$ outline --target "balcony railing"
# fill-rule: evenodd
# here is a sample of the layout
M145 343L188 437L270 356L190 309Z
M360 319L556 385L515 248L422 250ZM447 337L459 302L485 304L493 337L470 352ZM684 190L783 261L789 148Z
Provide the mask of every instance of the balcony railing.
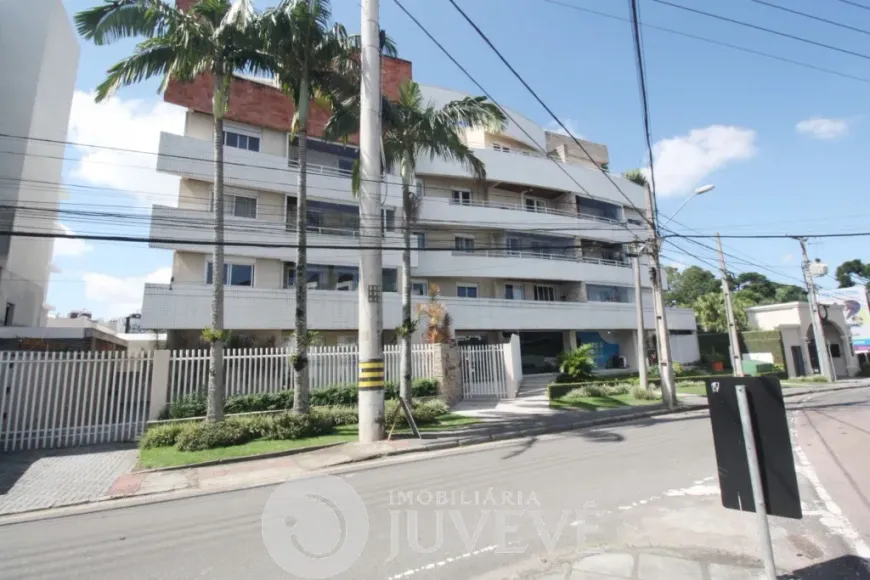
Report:
M307 173L312 174L317 174L326 175L349 178L352 178L352 170L343 169L332 166L328 166L309 163L307 165ZM300 165L298 161L290 159L292 160L288 160L288 166L292 169L298 170Z
M471 255L488 257L525 258L555 260L588 263L607 266L627 267L631 267L630 263L620 260L593 257L573 256L549 253L544 251L524 250L453 250L452 256L467 256Z
M517 204L489 201L481 201L477 200L467 201L461 201L450 199L451 205L482 207L515 211L524 211L528 212L579 218L611 224L624 224L625 222L620 220L589 214L573 211L563 210L547 207L529 207L522 204Z
M314 226L309 225L306 229L306 232L321 235L358 238L360 234L359 230L345 229L330 228ZM285 226L285 230L289 232L294 232L297 230L295 220L292 222L288 222Z

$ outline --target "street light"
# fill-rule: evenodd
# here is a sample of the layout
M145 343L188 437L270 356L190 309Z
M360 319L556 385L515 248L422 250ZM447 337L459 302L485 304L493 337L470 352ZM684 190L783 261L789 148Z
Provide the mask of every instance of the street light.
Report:
M695 197L711 191L716 187L712 184L708 184L695 189L694 191L669 218L667 218L666 222L660 226L660 229L663 229L683 208L690 201Z

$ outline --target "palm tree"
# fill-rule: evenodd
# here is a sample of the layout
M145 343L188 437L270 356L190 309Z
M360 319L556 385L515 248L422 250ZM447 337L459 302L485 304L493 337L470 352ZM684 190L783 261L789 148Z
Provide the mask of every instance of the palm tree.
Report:
M144 37L131 54L108 69L107 78L97 87L96 101L100 102L113 94L119 88L135 84L154 77L161 77L160 92L165 90L170 80L190 82L205 72L214 78L212 111L214 122L214 244L212 266L213 290L211 327L202 333L211 343L208 389L207 421L222 421L225 393L223 370L223 351L226 334L223 327L224 311L224 201L223 122L228 106L231 84L235 72L267 73L270 66L270 58L259 47L260 21L252 6L252 0L200 0L185 12L163 0L113 0L76 14L75 19L78 31L86 39L98 45L106 45L125 38Z
M402 325L396 330L401 339L400 354L401 373L400 396L411 404L411 338L416 326L411 307L411 229L416 217L416 200L411 191L417 160L421 154L461 163L470 170L478 184L485 186L486 180L485 166L465 143L460 132L466 127L496 132L504 130L506 117L499 107L483 97L469 97L450 102L439 108L425 102L417 82L407 81L399 86L399 97L397 103L382 99L383 143L384 168L387 172L399 168L402 180L402 192L403 216L402 225L403 241L401 290L402 294ZM349 107L347 103L334 113L327 125L325 133L331 136L345 135L358 128L359 106L357 101ZM353 188L358 191L358 178Z
M264 14L264 37L268 52L274 57L275 80L278 86L294 103L294 111L291 132L298 140L298 185L296 213L296 230L298 242L295 270L295 293L296 299L293 365L294 369L294 412L305 413L309 412L309 392L307 358L310 337L307 325L307 144L309 116L312 101L324 107L347 99L360 90L356 81L358 66L352 57L353 46L343 26L336 24L330 27L331 11L329 0L283 0L280 4Z
M625 171L622 175L622 177L642 187L646 186L648 184L648 180L645 173L639 169L632 169Z

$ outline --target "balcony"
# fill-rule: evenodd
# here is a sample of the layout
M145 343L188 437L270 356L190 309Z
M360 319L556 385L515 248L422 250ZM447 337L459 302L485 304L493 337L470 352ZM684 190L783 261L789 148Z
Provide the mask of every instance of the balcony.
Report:
M633 286L634 282L633 272L629 263L592 257L574 257L530 251L480 250L468 251L429 251L413 270L414 277L435 277L449 275L453 277L466 276L477 278L487 278L564 281ZM649 285L648 266L642 266L641 279L645 285Z
M585 214L564 209L536 206L533 210L521 204L475 200L465 203L460 203L444 197L424 197L420 206L419 221L437 223L449 222L478 228L482 223L494 223L508 230L527 230L540 229L550 232L577 235L579 230L583 237L609 242L622 243L630 241L644 232L643 227L595 215Z
M286 223L225 216L226 253L237 256L273 259L285 261L295 261L297 238L295 230L286 228ZM154 205L152 212L150 236L161 241L150 243L151 247L202 253L211 251L209 244L213 238L212 224L214 219L213 213L209 212ZM313 227L308 229L307 243L311 246L331 246L330 250L310 247L308 251L308 262L336 265L358 266L359 262L359 232L351 230L337 230ZM395 268L401 266L401 251L384 251L383 256L383 267ZM401 233L386 232L382 243L385 248L402 248ZM248 244L264 244L269 247L245 246L232 246L233 242ZM412 252L412 267L416 265L418 252Z
M226 185L250 189L297 194L298 164L283 157L229 147L224 147ZM209 141L163 132L160 138L157 166L158 171L192 179L208 182L214 182L213 144ZM356 200L352 192L350 173L341 169L313 164L309 164L307 173L308 195L313 198L346 202ZM401 205L401 187L396 177L390 176L391 183L386 192L390 198L388 205Z
M453 318L455 330L567 330L632 329L636 327L635 308L633 304L586 302L544 302L472 298L441 298ZM143 329L196 329L208 326L211 314L211 287L203 285L168 285L146 284L142 314ZM295 299L293 291L235 287L225 287L225 324L227 329L264 329L285 330L294 328ZM308 318L310 328L320 330L356 330L358 322L358 292L312 291L308 292ZM384 328L394 328L400 324L401 302L398 293L384 293ZM668 309L667 315L671 330L696 330L694 315L690 309ZM646 305L645 322L648 328L653 328L654 318L651 305ZM415 302L422 303L426 298L414 296Z
M602 172L594 168L575 164L568 164L544 158L513 153L506 153L489 149L475 149L474 154L486 164L487 178L491 182L502 182L584 194L577 186L577 182L593 197L619 205L633 204L638 207L644 207L645 198L643 189L617 175L609 175L626 195L627 201ZM433 159L424 157L419 160L416 168L417 174L463 178L469 178L469 172L460 165L437 158ZM561 170L556 164L557 162L565 171Z

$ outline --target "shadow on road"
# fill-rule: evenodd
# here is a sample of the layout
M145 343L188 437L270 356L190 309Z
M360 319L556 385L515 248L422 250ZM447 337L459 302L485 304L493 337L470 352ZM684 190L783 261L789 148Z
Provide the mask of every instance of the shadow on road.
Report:
M96 445L83 446L58 449L50 449L34 451L26 451L10 453L0 453L0 496L7 494L21 477L36 463L42 459L49 458L74 456L86 454L91 455L100 453L136 449L136 444Z
M797 579L802 580L828 580L839 579L862 580L870 580L870 561L853 555L846 555L838 558L817 564L795 571L794 575L780 576L781 580Z

